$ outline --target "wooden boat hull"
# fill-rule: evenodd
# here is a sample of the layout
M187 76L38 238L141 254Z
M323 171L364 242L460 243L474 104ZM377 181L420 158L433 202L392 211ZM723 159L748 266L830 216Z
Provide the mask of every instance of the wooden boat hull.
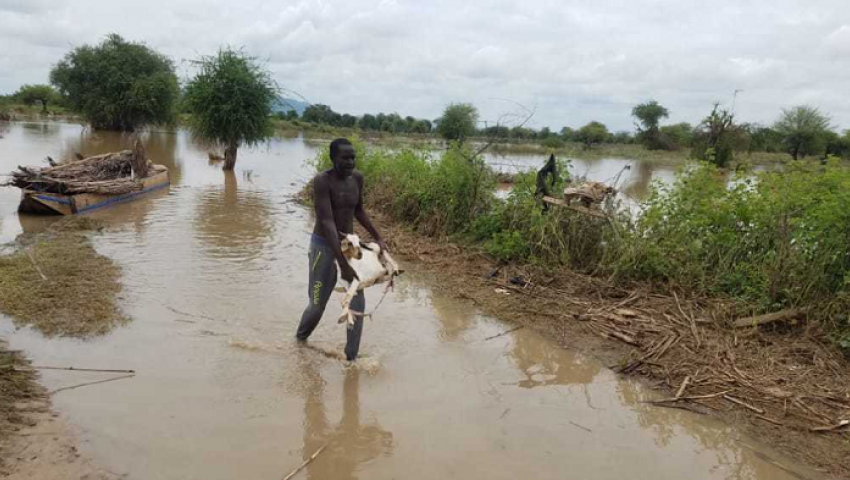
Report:
M157 165L155 174L142 179L143 188L137 191L121 194L107 195L86 193L67 195L37 191L28 189L23 189L19 212L36 214L69 215L84 213L116 204L134 200L148 193L168 187L170 182L167 168Z

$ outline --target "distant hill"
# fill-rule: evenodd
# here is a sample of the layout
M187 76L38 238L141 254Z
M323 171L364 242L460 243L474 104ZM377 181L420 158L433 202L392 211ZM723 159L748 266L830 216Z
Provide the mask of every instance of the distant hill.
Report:
M275 113L284 113L291 110L295 110L300 117L309 105L309 103L299 100L283 97L279 97L272 105L272 111Z

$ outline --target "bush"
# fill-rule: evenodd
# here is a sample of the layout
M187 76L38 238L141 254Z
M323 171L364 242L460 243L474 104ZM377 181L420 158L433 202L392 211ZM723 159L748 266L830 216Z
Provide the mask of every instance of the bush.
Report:
M625 213L613 214L610 221L584 215L563 207L544 210L535 195L536 173L519 173L505 202L495 199L493 173L478 160L468 161L468 152L456 146L440 157L423 151L367 151L357 141L358 165L367 179L366 202L430 235L456 235L481 246L487 254L500 261L527 263L553 269L564 266L587 273L603 274L620 282L648 282L663 290L684 290L695 294L737 299L756 311L772 311L787 307L810 306L816 318L833 319L832 337L837 344L850 346L850 324L846 316L850 309L850 170L833 158L824 165L793 162L780 172L738 173L733 177L707 162L689 164L668 188L658 184L635 220ZM318 168L330 168L327 152L317 159ZM568 172L568 164L561 164L558 171ZM603 206L612 214L614 205Z
M367 201L373 205L380 205L383 210L397 219L413 224L426 234L455 234L468 231L477 217L489 211L495 200L495 175L480 158L471 159L471 152L455 144L441 156L435 156L424 150L403 150L397 153L390 153L380 150L367 150L360 141L354 140L357 157L357 167L364 175L367 187L366 194ZM323 170L331 167L329 153L325 150L316 161L317 169Z
M542 142L543 146L549 149L559 149L565 147L565 142L560 138L556 136L549 136Z
M812 305L829 315L849 306L850 280L850 171L833 160L826 167L793 163L785 171L759 173L754 178L738 177L728 187L725 176L712 165L699 164L684 171L671 188L656 188L634 230L621 246L615 270L621 278L655 281L701 293L734 297L763 310L772 310L792 306Z

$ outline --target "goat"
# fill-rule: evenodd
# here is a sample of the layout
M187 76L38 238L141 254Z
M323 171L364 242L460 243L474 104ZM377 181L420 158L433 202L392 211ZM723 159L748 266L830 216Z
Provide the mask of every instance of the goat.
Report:
M376 284L383 283L388 281L387 290L391 287L395 276L399 275L403 272L389 254L381 249L377 243L369 243L361 244L359 237L355 234L341 234L340 248L343 255L348 263L355 272L357 276L350 281L346 293L341 302L342 312L337 323L348 322L348 328L354 328L354 313L362 315L366 312L351 312L350 304L357 292Z

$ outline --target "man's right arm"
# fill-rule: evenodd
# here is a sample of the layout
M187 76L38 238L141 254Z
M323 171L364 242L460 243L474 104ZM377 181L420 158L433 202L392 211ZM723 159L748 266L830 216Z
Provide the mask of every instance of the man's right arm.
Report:
M339 233L335 221L330 196L330 189L326 178L320 174L314 178L314 204L317 221L324 236L334 253L341 271L343 279L349 280L353 279L356 275L346 260L341 251Z

